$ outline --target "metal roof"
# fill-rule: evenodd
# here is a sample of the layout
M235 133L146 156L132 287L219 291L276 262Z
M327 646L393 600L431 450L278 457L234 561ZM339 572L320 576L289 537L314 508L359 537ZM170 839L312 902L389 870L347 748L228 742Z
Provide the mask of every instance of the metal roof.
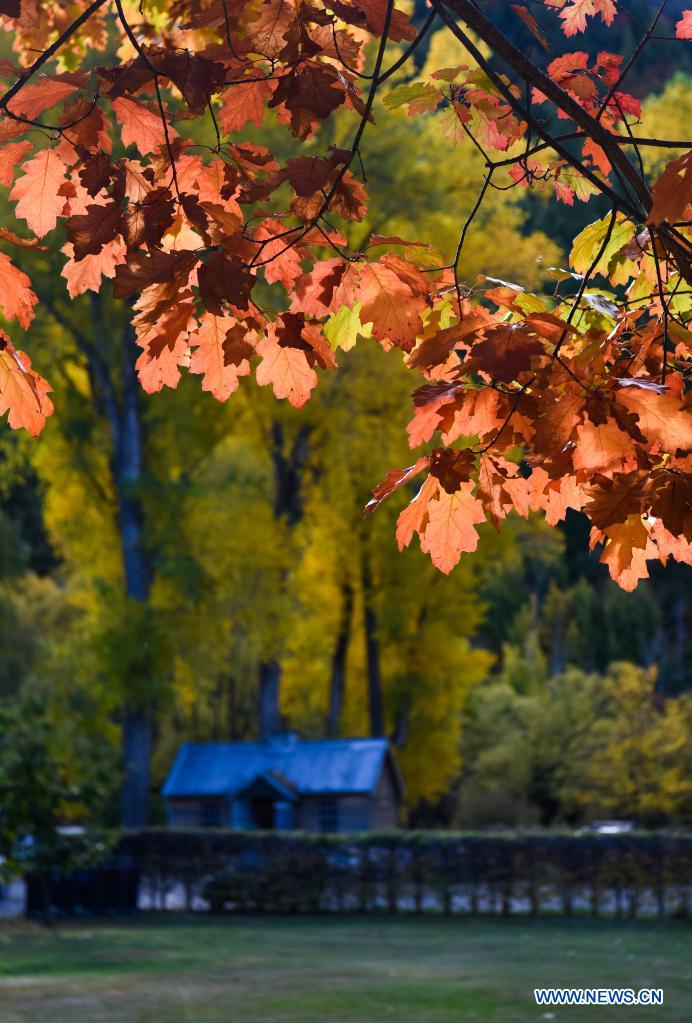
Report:
M389 746L386 739L303 740L290 736L258 742L202 743L187 743L180 748L162 790L163 796L180 798L198 796L233 795L249 785L254 779L270 771L278 772L291 782L300 794L370 793L376 787ZM396 766L394 772L399 782Z

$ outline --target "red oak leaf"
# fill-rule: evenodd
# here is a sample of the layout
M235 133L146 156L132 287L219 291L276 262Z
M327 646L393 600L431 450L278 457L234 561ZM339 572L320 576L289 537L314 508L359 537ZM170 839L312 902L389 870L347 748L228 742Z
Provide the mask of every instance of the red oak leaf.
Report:
M689 220L692 213L692 149L668 164L653 186L653 202L649 215L649 223L656 225L666 220L672 223L681 220Z
M525 6L512 4L512 9L528 28L534 36L541 44L548 52L551 48L545 36L540 29L537 21L533 14Z
M257 226L254 232L254 238L264 243L261 250L261 259L266 280L270 283L281 282L286 289L290 293L301 274L301 260L299 252L290 244L291 236L286 237L286 227L282 222L275 219L268 218Z
M219 316L224 314L223 302L227 302L240 309L247 309L254 278L248 268L242 260L229 255L221 251L215 251L200 267L198 276L200 295L207 310Z
M614 419L607 419L603 424L595 425L590 419L576 427L577 440L573 458L575 468L604 473L622 467L624 462L632 453L632 437L620 429Z
M395 257L383 257L379 262L362 264L359 281L355 289L355 299L362 302L360 315L361 323L373 321L373 335L381 342L387 342L406 351L411 351L422 328L421 314L427 305L424 294L428 287L425 277L414 267ZM340 304L351 304L345 295Z
M475 467L476 461L475 455L470 449L458 450L447 448L433 450L430 462L430 473L434 478L438 479L443 490L450 494L456 493L460 488L461 484L468 481Z
M485 371L495 382L508 383L517 379L520 374L530 369L534 357L545 353L544 344L529 327L523 324L503 324L488 327L485 332L485 339L474 345L471 352L471 357L464 361L464 371L469 372Z
M517 466L502 457L484 454L480 458L477 495L481 501L488 517L498 532L504 519L513 505L511 493L506 487L508 480L514 478L517 474Z
M640 472L633 472L610 479L596 474L594 485L587 488L588 502L585 506L585 512L598 529L604 530L616 523L622 523L632 516L641 516L644 490L644 480Z

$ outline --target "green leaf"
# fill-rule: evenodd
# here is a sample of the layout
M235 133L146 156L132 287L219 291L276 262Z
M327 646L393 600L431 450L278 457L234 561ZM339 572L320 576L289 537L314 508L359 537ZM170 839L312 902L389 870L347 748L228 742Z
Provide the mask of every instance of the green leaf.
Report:
M611 219L609 215L585 227L575 239L570 256L570 262L574 270L581 274L585 274L591 266L607 236ZM622 220L615 223L610 237L593 271L605 274L611 259L633 236L635 232L635 226L628 221Z
M532 313L548 311L549 307L545 300L529 292L525 292L518 295L514 303L515 307L520 309L526 316Z
M468 65L460 65L453 67L440 69L434 72L430 77L434 80L443 80L449 83L453 83L462 71L468 71L469 69Z
M356 343L358 335L365 337L372 337L372 322L362 324L360 319L361 301L356 301L352 307L343 306L327 320L324 326L324 333L333 349L341 348L345 351L352 349Z
M419 112L424 109L435 109L441 99L440 90L430 83L419 81L398 86L386 95L383 101L383 106L388 109L395 109L407 103L411 104L415 101L425 100L423 104L417 103L415 109Z

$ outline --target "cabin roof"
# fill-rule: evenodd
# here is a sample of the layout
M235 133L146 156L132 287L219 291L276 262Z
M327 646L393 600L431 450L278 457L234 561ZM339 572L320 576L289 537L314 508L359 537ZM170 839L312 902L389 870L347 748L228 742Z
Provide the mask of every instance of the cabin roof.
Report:
M257 778L270 772L290 783L300 795L335 794L370 794L378 783L385 759L392 758L387 739L302 740L292 735L259 742L187 743L180 748L162 789L164 797L175 798L227 795L232 796L246 788ZM400 790L400 781L395 762L391 759L395 782Z

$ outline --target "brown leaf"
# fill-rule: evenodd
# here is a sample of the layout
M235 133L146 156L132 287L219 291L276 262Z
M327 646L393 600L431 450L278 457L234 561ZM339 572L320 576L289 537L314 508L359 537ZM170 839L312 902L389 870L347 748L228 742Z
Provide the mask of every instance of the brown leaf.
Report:
M476 459L474 453L470 450L457 450L449 448L434 450L431 457L430 468L431 475L438 479L442 487L447 493L452 494L459 490L462 482L467 482L475 468Z
M114 295L118 298L127 298L153 284L168 284L172 294L182 289L187 282L191 271L198 261L198 255L193 251L182 249L169 252L155 250L150 253L137 253L125 264L118 266L114 282Z
M224 313L224 301L240 309L248 309L250 295L254 282L252 274L242 261L221 251L213 252L200 267L198 275L200 296L207 310L221 317Z
M616 523L624 523L631 515L641 515L644 489L644 480L641 473L633 472L612 479L596 474L594 485L585 489L589 499L584 509L589 518L595 526L602 530Z
M283 105L290 114L291 131L297 138L306 139L317 122L326 118L345 101L346 91L344 82L335 69L320 63L307 63L301 68L295 70L293 74L281 78L268 105L271 109Z
M404 486L430 464L429 456L422 456L413 465L406 468L389 470L384 481L372 490L373 497L363 509L363 515L367 517L373 513L386 498L399 489Z
M653 186L653 202L649 215L649 223L656 225L666 221L671 223L692 218L692 150L670 162Z
M485 338L473 346L470 357L463 362L464 372L485 371L493 381L507 383L514 381L523 373L531 369L533 357L545 354L544 345L531 329L522 324L508 324L504 323L488 327L485 332Z
M74 247L74 258L77 262L90 254L96 254L102 249L104 245L111 241L123 230L123 213L121 205L117 202L112 201L105 205L93 204L88 206L86 215L71 216L66 222L66 226L68 238Z

